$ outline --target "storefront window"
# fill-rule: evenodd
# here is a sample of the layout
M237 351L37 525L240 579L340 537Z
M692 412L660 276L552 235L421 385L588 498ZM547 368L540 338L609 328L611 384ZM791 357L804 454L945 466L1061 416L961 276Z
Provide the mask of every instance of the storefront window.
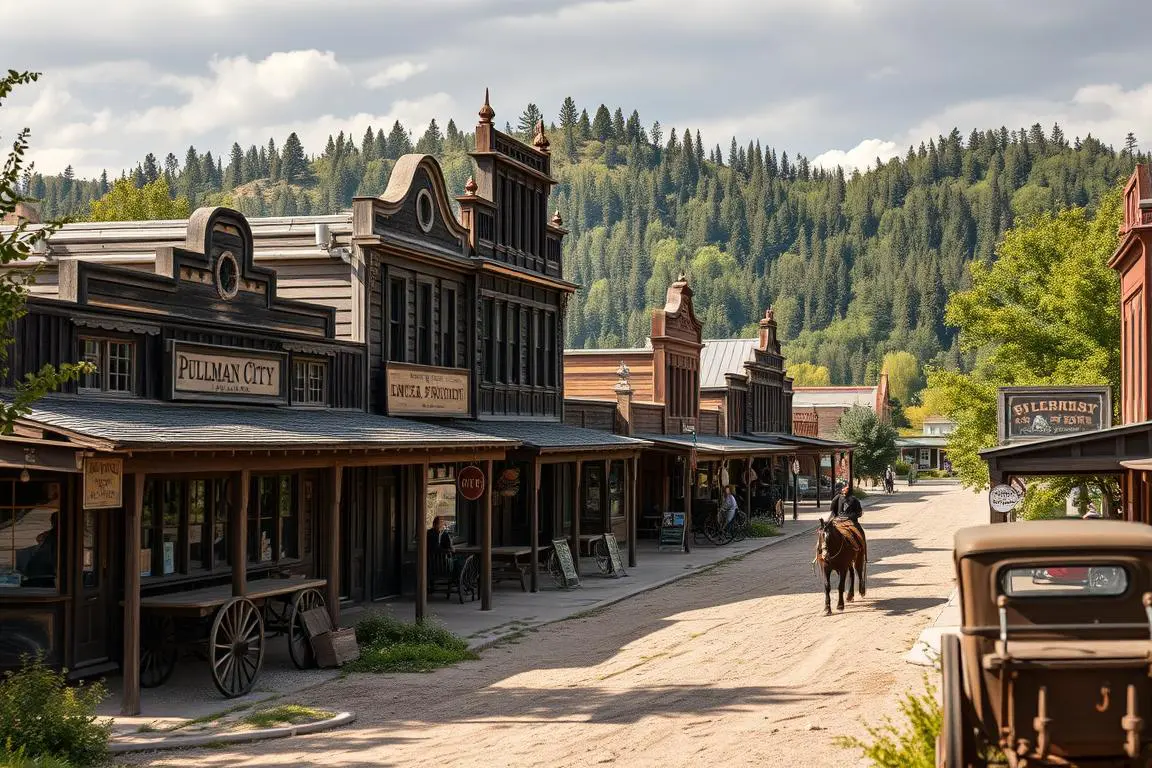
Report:
M438 516L445 522L448 532L456 539L461 537L457 515L457 492L454 466L446 465L431 465L428 471L428 478L425 530L431 528L433 519Z
M176 557L180 542L182 495L185 484L177 481L165 481L163 485L161 558L160 575L170 575L176 572Z
M140 550L138 556L138 563L141 577L150 577L153 573L153 556L155 541L155 523L156 519L154 498L155 496L156 482L150 480L145 482L145 492L141 516L141 527Z
M254 477L255 490L248 506L248 558L250 562L267 563L275 560L299 557L299 518L294 489L294 478L290 474Z
M98 551L97 534L97 510L86 510L84 514L82 553L82 567L81 574L82 586L89 589L99 587L97 564Z
M582 501L581 512L581 529L588 533L595 532L587 526L599 526L602 522L602 492L604 479L602 465L596 464L584 464L581 494Z
M141 577L160 577L199 572L226 566L229 560L226 480L222 478L192 479L173 478L163 479L158 478L146 481L141 520L141 544L138 559Z
M624 461L613 461L610 465L610 471L608 484L610 515L615 518L623 517L625 513Z
M280 530L280 558L297 558L299 554L299 525L296 500L292 491L292 477L288 475L281 475L279 481L280 485L279 504Z
M205 542L211 540L211 531L208 527L207 499L207 482L203 480L195 480L188 483L188 563L190 571L202 570L210 564L206 555Z
M210 486L210 498L212 502L212 567L223 567L231 563L231 550L229 530L229 514L230 506L228 496L229 483L223 480L214 480Z
M0 485L0 587L9 589L28 588L58 589L60 484L54 483L4 481Z

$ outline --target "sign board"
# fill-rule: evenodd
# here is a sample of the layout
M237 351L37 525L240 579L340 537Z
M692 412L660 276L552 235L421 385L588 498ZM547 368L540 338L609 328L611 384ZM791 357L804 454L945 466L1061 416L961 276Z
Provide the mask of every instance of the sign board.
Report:
M618 577L627 575L624 568L617 540L613 534L609 533L605 533L603 537L608 550L610 574Z
M484 471L475 465L462 468L457 474L457 486L462 497L469 501L474 501L480 498L484 493L486 485L486 477Z
M388 414L395 416L465 417L470 415L470 376L468 371L459 369L389 363L386 370L387 386L386 406Z
M684 544L685 530L685 514L681 512L664 512L659 538L659 548L672 547L682 550Z
M114 458L86 457L83 462L83 509L106 509L119 508L123 506L122 492L123 488L123 458Z
M989 494L989 502L992 509L996 512L1002 514L1007 514L1016 508L1022 499L1022 495L1013 486L1002 484L991 487Z
M800 464L798 460L794 459L791 464L791 471L793 475L798 475L800 472Z
M580 580L576 571L570 548L566 539L553 539L552 542L553 549L562 572L564 584L561 586L568 588L576 586L580 586Z
M281 353L170 341L169 345L170 361L169 381L171 398L175 400L211 400L276 404L287 404L287 354Z
M998 435L1001 444L1017 443L1046 438L1086 433L1111 428L1112 421L1111 390L1107 387L1003 387L998 390Z

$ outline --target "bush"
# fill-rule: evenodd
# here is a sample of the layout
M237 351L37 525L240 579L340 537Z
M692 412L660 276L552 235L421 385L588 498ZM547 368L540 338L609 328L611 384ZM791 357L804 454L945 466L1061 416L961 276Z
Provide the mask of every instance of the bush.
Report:
M345 667L349 671L380 673L387 672L425 672L477 657L469 648L466 641L432 622L408 623L386 614L375 614L360 621L356 627L357 641L361 648L360 658Z
M904 721L902 725L886 718L882 726L866 728L871 741L867 742L851 737L842 737L836 740L840 746L857 750L877 768L935 768L935 744L942 725L942 708L938 702L936 686L926 673L924 677L926 690L922 693L906 693L900 704L900 708Z
M753 538L762 538L778 536L782 533L776 526L764 519L753 518L749 522L748 537Z
M898 460L892 464L894 473L901 476L906 476L909 472L911 468L910 464L906 462Z
M851 494L858 499L862 499L867 498L868 494L858 485L854 485L851 490Z
M36 758L27 758L22 750L15 753L5 753L0 756L0 768L74 768L72 764L61 758L47 756Z
M19 670L6 673L0 684L0 741L7 753L22 761L60 758L77 766L93 765L104 760L112 725L98 723L95 710L107 692L100 683L76 687L68 686L65 672L54 670L44 664L42 655L24 658ZM46 766L52 766L53 762L40 762Z

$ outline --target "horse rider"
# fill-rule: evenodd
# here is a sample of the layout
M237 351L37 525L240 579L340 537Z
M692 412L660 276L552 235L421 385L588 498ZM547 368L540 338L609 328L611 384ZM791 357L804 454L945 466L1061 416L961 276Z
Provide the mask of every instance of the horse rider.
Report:
M851 493L849 484L845 483L840 490L840 494L833 499L831 507L832 519L840 519L850 521L859 533L865 549L865 558L867 561L867 545L866 536L860 522L862 514L862 507L860 501Z

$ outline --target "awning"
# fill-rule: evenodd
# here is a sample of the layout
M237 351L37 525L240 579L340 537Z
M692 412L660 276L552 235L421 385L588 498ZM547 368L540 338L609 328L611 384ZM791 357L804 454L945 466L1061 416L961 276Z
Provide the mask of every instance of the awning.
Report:
M637 436L652 443L654 447L682 451L690 451L695 449L698 455L707 455L727 457L783 455L794 451L789 447L753 442L715 435L697 435L695 441L691 435L642 434Z
M1152 454L1152 420L1101 430L1016 443L984 449L978 453L988 464L993 479L1008 475L1068 475L1102 473L1121 473L1131 463L1147 460Z
M143 401L114 401L80 397L49 397L37 402L23 423L68 435L104 441L103 450L131 449L136 450L222 449L295 450L315 447L332 450L362 449L474 447L508 449L519 446L515 440L427 423L383 416L360 411L274 407L246 407L179 404Z
M740 439L773 445L782 445L794 451L799 450L815 450L822 449L831 451L835 450L848 451L855 449L855 444L848 442L788 434L768 433L752 433L741 435Z
M449 427L474 434L515 441L528 448L543 452L609 451L636 450L647 447L651 444L645 440L619 435L609 432L578 427L556 422L518 420L514 421L471 421L455 420L446 423Z

